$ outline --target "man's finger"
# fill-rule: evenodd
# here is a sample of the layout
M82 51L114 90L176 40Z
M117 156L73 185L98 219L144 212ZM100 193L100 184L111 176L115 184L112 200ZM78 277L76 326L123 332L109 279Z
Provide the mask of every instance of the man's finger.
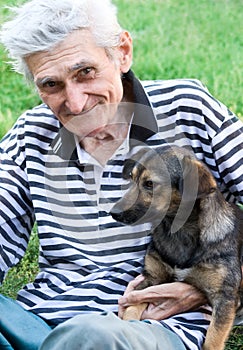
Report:
M144 276L142 275L138 275L134 280L130 281L124 293L124 296L131 292L132 291L144 280Z

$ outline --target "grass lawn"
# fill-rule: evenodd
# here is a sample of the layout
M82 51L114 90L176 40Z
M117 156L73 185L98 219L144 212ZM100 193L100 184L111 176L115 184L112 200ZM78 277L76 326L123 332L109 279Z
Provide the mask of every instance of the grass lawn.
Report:
M140 79L148 79L196 78L202 81L213 95L224 103L243 120L243 101L242 97L243 91L243 41L242 0L155 0L114 0L120 10L119 15L121 24L132 33L134 40L134 58L133 69ZM0 104L0 139L12 125L21 112L39 103L39 99L36 94L33 87L27 85L22 77L12 72L10 67L5 63L8 59L2 47L0 47L0 83L1 87ZM15 298L17 290L27 282L32 280L38 269L37 261L38 257L38 241L36 231L34 229L26 255L19 265L10 271L0 291L1 292ZM237 327L233 329L231 337L227 345L227 350L243 350L243 327ZM14 5L24 1L8 0L0 0L0 23L2 23L8 14L5 5Z

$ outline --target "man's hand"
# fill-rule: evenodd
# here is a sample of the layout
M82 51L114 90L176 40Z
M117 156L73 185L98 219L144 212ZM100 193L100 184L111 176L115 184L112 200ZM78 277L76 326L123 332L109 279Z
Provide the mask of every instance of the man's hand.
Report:
M141 319L148 319L161 320L176 314L198 308L198 307L207 303L206 297L194 287L188 284L181 282L176 282L163 284L149 287L142 290L134 290L139 283L145 278L141 275L129 283L124 295L119 299L119 317L122 317L125 309L129 306L146 302L148 305L147 309L143 313Z

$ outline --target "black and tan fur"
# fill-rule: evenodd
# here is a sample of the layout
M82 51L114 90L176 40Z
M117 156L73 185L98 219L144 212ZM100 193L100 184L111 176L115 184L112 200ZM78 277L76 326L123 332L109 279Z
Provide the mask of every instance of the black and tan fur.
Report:
M237 207L227 203L217 187L215 179L205 165L196 159L192 153L183 148L166 146L153 150L143 150L133 159L127 161L124 167L123 174L124 178L131 179L132 184L125 196L115 204L110 213L115 220L131 225L136 223L155 222L152 234L152 240L145 257L145 265L143 274L146 278L137 288L142 289L148 286L175 281L183 281L193 285L206 294L208 301L212 307L212 319L208 329L203 350L223 350L233 324L237 308L239 304L239 292L241 280L241 254L242 236L240 228L240 212ZM123 318L127 319L140 319L142 312L147 305L143 304L138 307L129 307Z

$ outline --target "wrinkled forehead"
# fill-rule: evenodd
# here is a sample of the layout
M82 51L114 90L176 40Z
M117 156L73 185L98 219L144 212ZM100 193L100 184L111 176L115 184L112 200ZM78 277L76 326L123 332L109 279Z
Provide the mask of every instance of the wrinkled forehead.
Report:
M62 74L70 74L74 71L83 67L91 66L96 66L100 62L108 64L110 61L104 48L97 46L92 35L89 30L81 29L82 30L77 30L69 34L66 38L51 49L47 51L41 51L30 55L25 58L26 63L33 76L37 79L41 80L46 77L58 76Z

